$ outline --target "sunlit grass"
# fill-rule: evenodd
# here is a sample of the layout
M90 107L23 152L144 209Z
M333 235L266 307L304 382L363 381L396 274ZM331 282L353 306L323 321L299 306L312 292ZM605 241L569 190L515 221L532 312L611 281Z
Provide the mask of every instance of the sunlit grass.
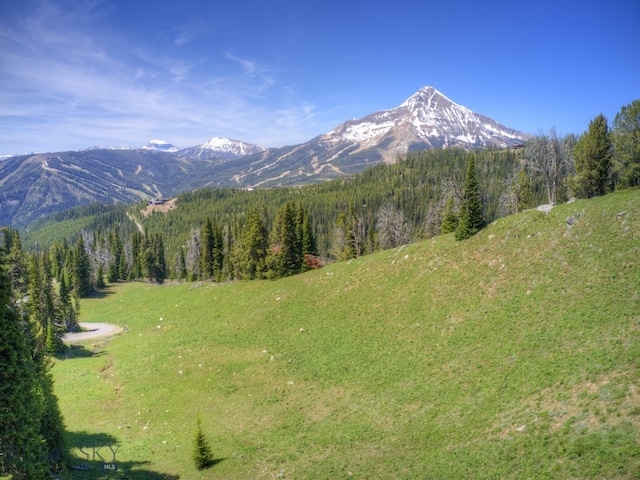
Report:
M209 283L157 286L139 283L112 286L107 296L82 301L82 321L112 322L128 328L123 335L85 346L94 355L61 361L55 366L56 386L72 442L100 434L121 445L117 455L121 469L144 470L144 478L293 478L633 478L640 475L638 362L640 350L640 190L555 207L547 216L535 210L497 221L468 241L456 243L451 235L350 261L284 280L217 285ZM190 456L198 416L219 462L207 472L196 472ZM566 218L578 214L576 225L567 228Z

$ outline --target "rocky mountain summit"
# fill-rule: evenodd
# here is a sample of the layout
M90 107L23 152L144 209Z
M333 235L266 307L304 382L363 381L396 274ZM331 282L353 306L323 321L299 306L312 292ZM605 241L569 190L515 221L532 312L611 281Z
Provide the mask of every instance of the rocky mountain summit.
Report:
M200 145L182 149L162 140L152 140L144 148L114 147L94 147L77 151L25 155L8 158L0 162L0 224L24 225L44 215L75 206L96 202L110 203L135 201L162 196L171 196L184 191L204 187L266 187L308 184L359 172L379 162L394 163L401 154L422 149L454 147L472 149L490 146L511 147L523 143L528 136L457 104L429 85L421 89L397 107L347 121L337 127L302 144L268 149L242 141L215 137Z

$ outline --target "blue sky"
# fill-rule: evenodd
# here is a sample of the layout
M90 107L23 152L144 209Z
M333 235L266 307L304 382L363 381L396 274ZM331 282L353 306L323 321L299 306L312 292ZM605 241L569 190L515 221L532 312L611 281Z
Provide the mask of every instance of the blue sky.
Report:
M350 119L397 106L423 86L432 85L455 102L521 131L534 133L554 127L561 133L582 133L594 117L602 112L611 122L621 107L640 97L640 2L633 0L502 2L403 0L390 1L242 0L215 2L205 0L157 1L119 0L0 0L0 153L57 151L101 145L141 146L151 139L162 139L183 148L200 144L217 135L273 147L304 142Z

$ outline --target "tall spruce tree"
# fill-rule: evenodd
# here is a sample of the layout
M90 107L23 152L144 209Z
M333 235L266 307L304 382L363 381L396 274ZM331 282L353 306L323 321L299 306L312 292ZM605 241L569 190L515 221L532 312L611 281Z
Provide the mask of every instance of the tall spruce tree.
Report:
M79 331L78 318L78 311L74 304L72 296L72 292L68 284L67 273L63 270L61 273L60 278L58 298L58 309L61 317L61 321L65 324L65 331L72 332Z
M36 355L45 353L53 355L63 348L61 337L65 328L59 320L59 313L58 309L59 301L53 289L48 257L44 254L33 253L31 259L29 294L28 308L35 338Z
M238 257L238 272L243 279L249 279L262 278L266 271L266 261L268 250L268 233L263 221L261 213L258 209L252 209L249 213L247 219L240 241Z
M201 251L200 266L201 278L206 279L212 279L214 274L214 262L213 258L214 250L214 233L211 218L207 217L201 232L202 249Z
M610 191L612 184L612 144L606 118L601 114L590 122L588 130L580 137L574 148L574 161L577 174L573 181L573 187L576 195L582 198L590 198L603 195Z
M317 245L310 218L308 211L300 204L298 207L296 222L297 222L298 242L300 246L301 262L301 266L302 270L308 270L310 267L305 260L305 255L310 255L315 256L318 254L317 249Z
M476 172L475 159L475 155L471 154L468 162L465 180L462 203L461 204L458 225L455 231L455 236L456 240L463 240L469 238L477 233L484 225L483 207L481 202L478 182Z
M286 202L277 214L271 234L272 252L272 270L276 276L289 276L300 272L302 257L297 232L295 208L291 202Z
M85 245L82 234L78 238L73 254L72 279L73 289L76 295L80 298L88 296L93 291L91 277L92 277L91 264Z
M46 478L48 467L44 439L40 432L40 423L43 413L42 403L38 397L38 384L35 365L26 339L25 332L20 323L20 317L13 305L10 279L4 270L4 257L0 253L0 455L0 476L12 476L13 480L36 480Z
M614 167L616 179L623 188L640 185L640 98L625 106L617 113L613 123L612 138L614 146Z
M447 201L442 217L442 221L440 227L440 234L446 234L454 232L456 230L458 223L458 217L454 210L454 202L453 197L454 196L450 195Z

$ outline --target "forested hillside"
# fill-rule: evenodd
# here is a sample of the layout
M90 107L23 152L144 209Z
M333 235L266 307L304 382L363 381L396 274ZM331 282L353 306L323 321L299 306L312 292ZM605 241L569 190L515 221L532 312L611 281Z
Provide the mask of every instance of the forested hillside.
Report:
M592 120L585 134L560 136L554 130L531 138L522 148L500 150L491 148L474 152L456 148L408 153L392 165L380 164L355 175L323 183L299 187L264 189L202 189L180 195L159 211L143 202L128 208L95 205L62 213L30 226L23 238L26 246L52 250L52 262L61 270L71 247L81 234L91 262L91 275L96 286L103 283L101 272L109 272L109 282L142 279L161 284L166 278L226 280L281 277L321 266L332 260L345 260L455 230L457 240L467 238L496 218L544 203L553 204L564 202L571 196L588 198L640 183L637 135L640 129L634 114L640 107L635 101L616 116L613 130L609 130L606 119L601 115Z
M461 149L418 151L402 158L394 165L380 164L357 175L324 183L302 187L246 190L242 189L204 189L182 194L177 197L177 208L166 215L155 214L147 218L140 213L146 206L145 202L128 209L148 231L164 232L169 247L183 243L189 230L202 225L207 215L225 222L236 221L242 222L251 208L265 206L271 222L275 217L275 213L287 201L299 202L310 211L319 241L320 252L325 256L331 248L330 234L338 215L351 211L366 219L368 226L374 226L377 210L386 202L401 212L419 237L425 234L419 229L426 226L429 210L445 193L459 194L469 153ZM30 225L25 238L25 244L49 245L64 238L73 242L73 225L88 229L107 229L116 221L127 223L123 206L105 206L82 207L57 214ZM475 153L487 220L499 217L500 195L506 191L506 180L524 166L521 154L512 150L487 150ZM542 203L544 199L540 186L533 182L530 204Z
M497 220L469 240L456 242L452 234L436 237L279 280L225 283L191 282L155 287L139 282L112 284L105 294L81 300L82 320L126 325L126 332L110 340L88 341L72 360L58 363L53 373L77 463L85 459L78 448L100 440L99 445L119 445L118 465L131 479L168 478L192 479L355 478L378 479L638 479L640 474L640 335L640 192L637 188L554 207L548 214L533 210ZM191 456L199 418L216 463L207 471L198 471ZM88 472L74 472L69 478L85 480Z

